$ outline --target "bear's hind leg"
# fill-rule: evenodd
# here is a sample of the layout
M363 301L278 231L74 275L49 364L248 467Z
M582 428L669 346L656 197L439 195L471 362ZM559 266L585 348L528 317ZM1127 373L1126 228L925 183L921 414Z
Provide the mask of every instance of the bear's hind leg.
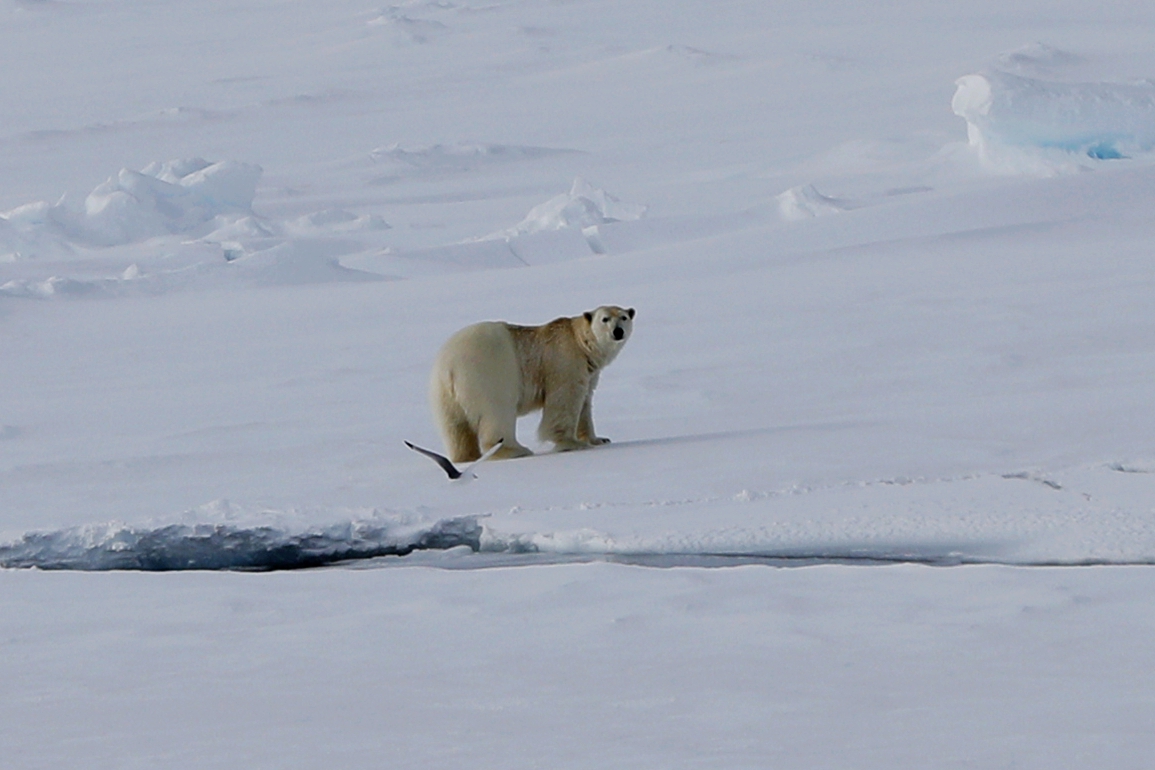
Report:
M478 436L465 418L451 421L445 427L444 438L450 458L454 463L469 462L479 459L481 455Z
M438 429L442 436L449 458L454 462L468 462L478 459L481 455L477 433L470 423L468 417L449 391L440 381L435 379L431 391L431 404Z
M478 429L478 436L482 451L486 451L500 441L504 442L502 447L493 455L493 459L512 459L533 455L532 450L520 444L516 438L516 415L505 419L497 420L490 420L482 419Z

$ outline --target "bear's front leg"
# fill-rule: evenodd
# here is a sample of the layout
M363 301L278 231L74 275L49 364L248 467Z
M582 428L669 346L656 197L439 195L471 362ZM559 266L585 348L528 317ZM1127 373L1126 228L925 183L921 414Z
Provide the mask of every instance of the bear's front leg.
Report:
M593 443L578 436L578 425L585 397L586 388L579 382L546 394L543 407L542 421L539 430L539 438L543 441L548 441L554 443L558 451L568 451L589 448Z
M592 419L592 388L591 393L587 395L582 407L578 422L576 434L578 439L595 446L602 445L610 443L610 439L597 436L594 427Z

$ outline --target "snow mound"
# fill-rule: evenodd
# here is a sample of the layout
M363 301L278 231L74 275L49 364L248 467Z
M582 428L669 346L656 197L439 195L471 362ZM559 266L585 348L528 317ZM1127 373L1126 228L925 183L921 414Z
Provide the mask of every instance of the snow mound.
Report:
M431 524L413 524L400 517L375 516L367 519L339 522L321 527L247 526L224 522L168 525L152 528L140 528L119 524L88 525L50 532L25 534L19 541L0 546L0 568L33 568L57 570L131 570L162 571L184 570L291 569L321 566L348 560L407 554L417 550L443 550L461 546L477 550L482 530L475 517L470 516L441 520Z
M779 213L784 220L793 221L812 218L828 214L841 212L854 207L849 202L823 195L812 185L804 185L789 189L775 197Z
M1056 155L1093 161L1117 159L1148 151L1155 147L1155 84L1067 83L1040 80L1002 72L966 75L956 81L957 89L952 101L952 111L966 120L969 142L984 160L994 167L1018 171L1008 159L1008 150L1032 150L1040 158Z
M488 239L513 237L535 233L571 229L583 230L603 224L641 219L648 209L645 205L626 203L579 177L575 179L569 192L555 197L533 208L522 221L511 229L492 235Z
M162 235L193 234L223 225L222 216L249 213L262 170L259 166L232 161L213 163L196 158L151 164L140 172L124 169L91 191L79 206L73 206L66 196L55 204L44 202L31 203L0 214L0 252L10 260L72 253L74 246L109 247L139 242Z

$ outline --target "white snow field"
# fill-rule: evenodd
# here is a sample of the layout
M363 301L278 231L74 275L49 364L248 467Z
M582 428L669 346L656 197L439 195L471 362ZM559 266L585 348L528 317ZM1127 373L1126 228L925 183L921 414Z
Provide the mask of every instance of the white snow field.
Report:
M469 0L384 4L290 0L0 0L0 573L0 767L183 768L1149 768L1155 745L1155 138L1155 5L1137 2L815 3ZM457 328L485 319L537 324L603 304L637 308L634 337L602 377L593 412L608 446L566 454L535 444L536 415L518 425L535 458L481 464L471 484L456 484L402 441L440 448L425 398L436 349Z

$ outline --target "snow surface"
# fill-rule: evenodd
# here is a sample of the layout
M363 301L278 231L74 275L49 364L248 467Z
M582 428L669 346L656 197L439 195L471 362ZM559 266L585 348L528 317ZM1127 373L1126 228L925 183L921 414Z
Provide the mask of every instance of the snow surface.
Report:
M328 767L343 763L438 767L1148 767L1151 751L1155 536L1155 275L1154 9L1136 2L857 6L840 0L803 4L502 0L373 4L199 0L161 7L138 0L8 0L0 5L0 99L9 106L0 138L0 535L0 765L19 767ZM479 465L474 483L458 486L401 440L437 447L424 389L438 345L460 326L487 318L534 324L608 303L637 307L636 335L602 379L594 407L604 448Z

